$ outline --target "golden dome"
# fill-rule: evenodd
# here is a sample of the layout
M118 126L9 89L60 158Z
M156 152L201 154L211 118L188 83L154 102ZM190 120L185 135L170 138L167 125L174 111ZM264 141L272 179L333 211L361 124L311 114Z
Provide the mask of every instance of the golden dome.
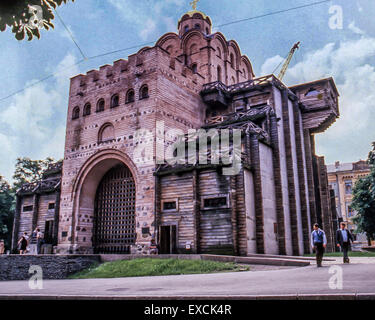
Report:
M212 24L210 17L208 16L204 13L200 11L196 10L192 10L184 14L178 22L178 26L179 26L181 22L187 19L192 18L196 18L201 19L207 21L211 26Z

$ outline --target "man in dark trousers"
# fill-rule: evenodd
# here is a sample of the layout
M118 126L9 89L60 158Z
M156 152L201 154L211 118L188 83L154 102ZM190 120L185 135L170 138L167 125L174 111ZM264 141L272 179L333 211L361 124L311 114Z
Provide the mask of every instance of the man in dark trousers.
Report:
M343 252L343 262L345 263L349 263L348 252L350 245L350 241L354 241L353 237L349 230L346 227L346 223L342 222L341 221L340 228L336 233L336 237L337 247L341 247L341 251Z
M313 231L311 234L311 239L310 237L312 249L316 252L316 257L317 267L321 267L324 253L327 243L327 239L324 231L320 229L318 224L316 223L315 222Z

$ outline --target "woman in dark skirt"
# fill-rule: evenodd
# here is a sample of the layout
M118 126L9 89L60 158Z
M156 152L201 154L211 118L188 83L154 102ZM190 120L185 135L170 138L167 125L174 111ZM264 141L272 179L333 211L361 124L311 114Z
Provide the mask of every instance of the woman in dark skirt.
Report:
M19 238L18 244L20 247L20 254L25 254L27 249L28 241L28 237L26 231L20 239Z

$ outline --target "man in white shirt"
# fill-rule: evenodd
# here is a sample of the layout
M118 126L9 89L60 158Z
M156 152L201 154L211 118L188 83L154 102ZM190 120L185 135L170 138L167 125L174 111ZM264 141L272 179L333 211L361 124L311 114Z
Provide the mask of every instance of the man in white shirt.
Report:
M320 229L318 224L316 223L315 222L313 231L311 234L310 240L312 248L315 252L316 253L316 257L317 267L321 267L324 253L327 243L327 239L324 231Z

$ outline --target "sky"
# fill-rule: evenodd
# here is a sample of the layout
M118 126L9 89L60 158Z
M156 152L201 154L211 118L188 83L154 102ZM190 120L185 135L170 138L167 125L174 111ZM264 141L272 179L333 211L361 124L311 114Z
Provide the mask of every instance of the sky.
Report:
M136 47L113 54L82 61L82 55L57 17L54 21L55 29L41 31L41 40L17 41L9 29L0 33L0 121L0 174L10 181L13 174L16 157L29 157L33 159L42 159L49 156L59 159L63 157L70 77L112 62L136 52L146 43L154 43L166 32L176 32L178 19L191 8L188 0L76 0L58 8L58 13L71 32L86 57L91 57L115 50ZM316 154L325 156L327 165L336 161L349 162L366 159L375 138L375 71L374 67L375 49L375 0L335 0L325 3L233 24L216 27L231 22L312 3L320 0L201 0L197 8L211 17L214 29L223 33L228 40L233 39L237 41L243 53L251 60L256 77L272 73L296 41L301 41L301 47L294 56L283 82L291 85L333 76L339 91L340 117L326 132L316 135ZM52 74L47 80L31 86L35 82ZM21 90L18 94L10 95Z

